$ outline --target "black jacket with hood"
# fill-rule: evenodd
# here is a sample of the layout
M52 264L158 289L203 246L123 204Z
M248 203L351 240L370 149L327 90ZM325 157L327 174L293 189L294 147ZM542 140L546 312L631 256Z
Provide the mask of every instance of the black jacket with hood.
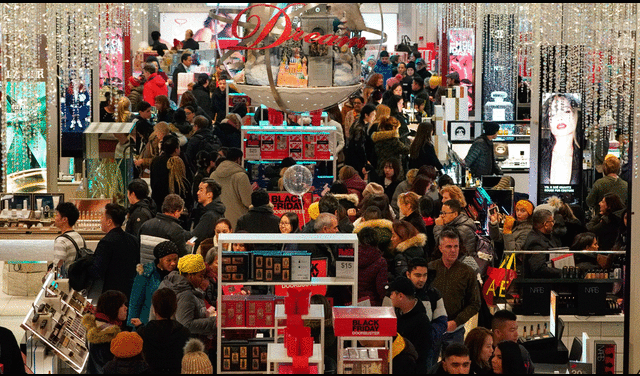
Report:
M182 350L190 336L190 331L176 320L162 319L164 320L153 320L144 325L138 327L137 332L143 339L143 353L153 374L177 374L181 372Z
M124 231L137 237L139 235L139 231L142 225L148 220L155 217L157 213L157 207L154 201L149 197L147 197L130 206L128 209L129 216Z

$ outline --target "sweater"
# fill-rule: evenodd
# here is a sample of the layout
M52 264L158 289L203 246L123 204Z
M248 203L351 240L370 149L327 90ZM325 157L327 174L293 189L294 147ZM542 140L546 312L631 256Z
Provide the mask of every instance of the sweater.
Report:
M457 326L463 325L472 317L479 312L481 304L481 295L475 271L470 267L457 260L453 264L450 268L446 268L441 258L429 263L428 266L429 270L434 269L436 273L432 286L441 293L449 320L454 320Z
M595 182L586 199L586 204L597 212L599 212L598 204L604 197L606 193L614 193L619 196L623 204L626 204L628 193L628 183L619 177L604 176Z

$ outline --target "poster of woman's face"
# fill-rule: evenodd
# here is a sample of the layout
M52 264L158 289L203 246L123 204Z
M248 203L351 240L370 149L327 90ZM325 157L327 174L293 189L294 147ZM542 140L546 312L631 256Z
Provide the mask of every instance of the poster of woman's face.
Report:
M560 185L579 185L582 160L582 143L583 133L580 122L581 106L581 95L574 93L544 93L542 97L542 111L540 139L540 157L539 164L540 184L553 186Z

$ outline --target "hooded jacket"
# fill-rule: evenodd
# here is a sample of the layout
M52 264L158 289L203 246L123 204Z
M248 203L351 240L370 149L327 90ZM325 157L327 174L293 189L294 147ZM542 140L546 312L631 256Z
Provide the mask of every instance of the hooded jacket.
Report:
M143 353L153 374L179 374L181 370L181 365L183 353L182 349L190 336L189 330L175 320L164 319L162 320L153 320L144 325L138 327L137 332L143 339Z
M495 242L503 241L505 250L522 250L529 233L533 230L531 218L525 221L515 221L512 229L512 233L506 234L500 231L498 223L494 224L490 222L489 231L490 238Z
M373 133L372 140L375 145L375 149L377 157L377 171L380 177L384 177L384 162L392 158L395 158L401 161L403 153L405 155L409 153L410 148L400 141L398 130L392 130L390 131L378 131ZM401 164L400 170L397 176L401 177L405 175Z
M236 231L246 230L249 233L280 233L279 224L280 218L273 213L273 208L271 204L267 204L256 207L251 206L248 212L238 219Z
M374 220L362 221L356 225L354 225L353 233L357 234L363 228L367 227L371 227L375 229L377 233L378 237L378 247L382 252L385 259L389 262L394 258L389 247L391 239L393 232L392 222L388 220L384 219L376 219Z
M435 225L433 230L436 241L436 244L439 243L440 234L444 227L448 226L456 229L460 235L464 248L464 255L461 250L461 254L460 257L467 256L476 256L476 235L475 237L476 227L474 221L463 212L462 212L451 222L444 225Z
M140 319L143 324L147 324L149 320L149 316L152 303L152 298L153 294L158 288L163 278L154 261L146 264L138 264L136 267L137 274L134 280L128 307L128 312L127 323L131 322L132 317Z
M204 211L200 218L198 223L195 228L191 232L191 236L198 237L193 249L196 249L202 240L213 237L215 234L215 224L219 219L224 218L226 208L219 196L210 203L204 207Z
M155 246L161 242L169 240L173 242L178 246L179 252L179 256L181 257L187 254L186 241L191 237L189 232L185 231L179 224L179 220L164 213L160 213L155 217L145 222L141 227L139 232L140 244L140 263L146 264L155 260L153 253Z
M247 213L251 202L251 194L253 190L247 174L245 170L240 165L233 161L226 160L222 162L210 176L213 179L222 187L220 198L222 202L224 202L226 207L225 216L231 222L232 228L236 228L237 221L243 215Z
M140 229L146 221L155 217L157 209L154 201L149 196L131 205L128 209L129 216L125 228L125 232L138 237Z
M216 333L216 317L207 317L203 292L196 288L182 275L177 271L173 271L161 282L158 288L169 288L175 292L177 297L177 309L175 315L176 320L190 331L191 335L211 335ZM155 320L155 315L152 310L149 320Z
M94 315L89 313L83 316L82 323L86 330L86 337L89 344L89 356L87 368L89 374L104 374L103 367L114 357L110 350L111 341L122 331L120 327L97 319Z
M385 289L388 277L388 268L387 263L382 254L378 248L370 245L360 244L358 248L358 299L369 297L372 306L380 306L386 294Z
M419 257L425 258L424 247L426 243L426 235L422 233L418 233L418 234L400 243L396 246L393 266L394 264L394 272L393 270L394 277L404 276L408 268L408 263L411 259Z
M231 147L241 148L241 131L228 122L221 122L219 121L214 128L213 133L220 139L222 146L230 148Z
M359 201L363 198L362 194L367 184L367 182L363 180L360 176L356 174L350 178L344 180L343 182L347 188L349 193L357 195Z
M148 102L151 106L155 106L155 100L156 96L163 95L168 96L168 88L164 79L156 73L152 73L149 77L147 81L144 85L143 93L143 97L144 101Z

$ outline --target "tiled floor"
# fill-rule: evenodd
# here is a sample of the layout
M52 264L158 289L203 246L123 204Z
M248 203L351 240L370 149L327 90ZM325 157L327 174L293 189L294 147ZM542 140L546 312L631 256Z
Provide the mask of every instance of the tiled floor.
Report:
M35 299L35 297L12 296L4 294L1 287L2 279L2 271L4 266L4 262L0 262L0 325L12 331L19 343L22 341L25 331L19 326L28 312L29 308Z

